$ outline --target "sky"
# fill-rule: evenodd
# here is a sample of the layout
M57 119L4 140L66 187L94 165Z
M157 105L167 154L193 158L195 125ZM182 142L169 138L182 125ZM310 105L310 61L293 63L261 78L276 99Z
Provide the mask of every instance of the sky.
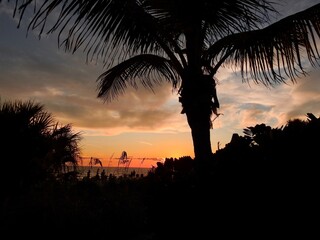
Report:
M74 132L81 132L82 139L80 146L85 165L91 157L100 158L105 166L109 164L116 164L123 151L127 152L128 158L132 159L131 166L138 166L145 167L156 166L156 162L164 158L188 156L194 157L191 133L184 114L180 114L181 108L177 93L173 91L169 85L158 86L154 93L142 88L136 90L128 88L125 95L110 103L105 103L97 97L97 84L96 79L106 70L102 63L86 62L86 56L80 51L72 54L59 48L56 35L43 36L40 40L36 32L29 32L27 37L26 20L21 27L17 29L17 20L12 17L12 10L6 1L1 1L0 10L0 102L20 100L25 101L29 100L43 104L46 111L52 114L56 121L62 125L71 124ZM240 75L235 69L220 68L216 76L218 80L217 91L220 103L220 116L214 120L211 132L211 141L213 152L229 143L234 132L243 135L243 129L258 124L264 123L274 128L283 126L288 120L296 118L306 120L306 113L312 113L316 116L320 117L320 67L307 67L308 76L299 78L295 84L289 82L270 88L260 85L243 83ZM284 0L278 8L281 14L278 19L302 10L320 2L320 0Z

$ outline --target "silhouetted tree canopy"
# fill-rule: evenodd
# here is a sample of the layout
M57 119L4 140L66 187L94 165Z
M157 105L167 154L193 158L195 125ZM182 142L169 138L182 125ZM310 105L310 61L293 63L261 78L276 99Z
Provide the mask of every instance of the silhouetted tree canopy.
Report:
M81 138L80 133L73 133L71 124L61 126L55 121L53 116L45 110L43 105L29 101L8 101L0 102L0 129L2 141L1 142L1 167L2 171L1 178L1 187L3 184L8 187L14 187L23 186L36 183L38 181L47 179L49 177L57 177L58 174L62 174L68 168L76 167L80 159L80 149L78 145Z

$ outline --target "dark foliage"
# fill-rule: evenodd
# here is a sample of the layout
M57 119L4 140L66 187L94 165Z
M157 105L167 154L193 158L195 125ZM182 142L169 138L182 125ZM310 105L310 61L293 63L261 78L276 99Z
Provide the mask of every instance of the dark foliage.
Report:
M0 146L1 154L1 184L2 190L7 191L22 189L35 184L48 178L55 177L64 172L65 168L70 167L76 167L78 163L80 150L77 143L81 140L80 133L73 133L70 125L60 126L55 121L52 115L45 111L44 106L30 101L0 102L0 132L1 142Z
M108 239L180 239L193 237L197 239L208 236L217 237L223 235L228 237L237 236L271 236L278 234L288 236L307 236L315 230L313 220L308 215L314 215L318 200L317 190L319 186L317 179L319 168L317 157L318 138L320 130L320 119L311 114L307 114L308 119L304 121L295 119L280 128L274 128L261 124L244 129L244 137L234 134L231 141L224 148L217 151L208 163L206 176L199 176L198 172L194 171L197 166L195 160L188 156L177 158L167 158L164 163L160 163L144 177L129 176L123 177L113 177L69 178L46 181L12 195L7 195L2 202L1 217L3 221L2 230L14 234L18 228L24 231L25 235L34 237L46 234L78 238L82 239L86 236Z

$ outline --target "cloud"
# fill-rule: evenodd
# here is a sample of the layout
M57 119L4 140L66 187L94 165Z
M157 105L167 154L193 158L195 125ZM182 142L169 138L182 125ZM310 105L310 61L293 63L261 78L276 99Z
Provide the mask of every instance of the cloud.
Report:
M306 113L312 113L317 116L320 116L320 83L319 79L320 73L320 68L316 68L311 70L308 76L304 78L299 80L297 85L295 87L292 92L292 101L291 103L293 107L288 113L288 118L299 118L306 119Z
M169 84L154 87L154 93L143 88L136 90L130 87L117 99L109 103L103 103L102 99L97 99L97 78L105 69L98 64L85 63L85 56L81 53L73 55L58 49L54 38L35 40L33 36L25 37L25 31L15 29L15 23L2 16L8 24L2 31L7 37L0 41L0 49L2 57L0 59L1 70L0 81L0 95L2 100L27 100L31 99L44 105L47 111L51 113L63 124L72 123L76 129L82 129L89 134L99 133L108 134L118 134L124 131L176 131L186 125L179 123L177 116L182 110ZM11 42L5 39L13 39Z
M273 127L278 127L286 124L288 120L295 118L305 119L306 112L311 112L319 116L320 96L320 82L318 79L320 75L320 68L314 68L310 67L305 70L311 73L306 77L302 77L297 79L295 84L288 79L286 84L281 84L268 88L262 85L242 83L240 73L226 68L220 70L218 77L220 82L217 86L217 90L220 101L220 107L219 111L224 114L218 120L219 125L215 123L216 128L232 129L233 132L238 132L249 126L253 126L257 124L264 123Z
M147 145L152 146L153 144L148 142L140 141L137 142L144 145Z

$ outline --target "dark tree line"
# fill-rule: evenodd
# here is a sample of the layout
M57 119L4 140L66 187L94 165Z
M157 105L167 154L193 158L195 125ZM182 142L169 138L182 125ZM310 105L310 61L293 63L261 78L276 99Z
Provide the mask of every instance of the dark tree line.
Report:
M285 125L275 128L270 127L263 123L248 127L243 130L244 135L233 134L231 141L223 148L216 151L213 155L213 161L207 165L206 172L210 181L216 179L223 189L228 184L241 184L250 185L263 183L267 185L272 184L273 186L288 183L288 187L293 185L300 188L314 186L317 184L316 177L319 171L318 149L320 146L320 118L310 113L306 113L307 120L295 119L289 120ZM191 157L186 156L178 159L167 158L164 163L158 163L157 169L154 172L155 175L162 176L167 181L179 181L179 178L193 175L196 164Z

